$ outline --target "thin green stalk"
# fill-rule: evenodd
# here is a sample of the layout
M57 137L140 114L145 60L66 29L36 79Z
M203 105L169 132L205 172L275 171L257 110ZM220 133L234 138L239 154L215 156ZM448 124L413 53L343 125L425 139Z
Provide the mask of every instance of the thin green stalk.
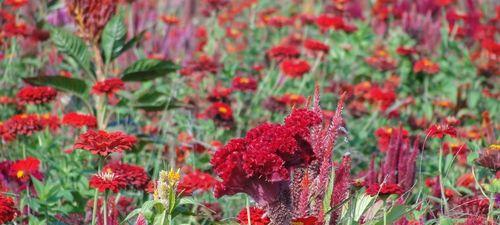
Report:
M108 215L107 204L108 197L108 193L106 190L105 195L103 202L104 218L103 217L104 221L104 225L107 225L108 223L108 218L107 213Z
M439 153L439 160L438 164L439 168L438 167L439 175L439 181L441 196L443 203L441 207L441 211L443 214L448 212L448 207L446 198L445 193L443 181L442 160L443 162L443 152L442 148L440 148ZM444 212L443 209L443 205L444 207Z

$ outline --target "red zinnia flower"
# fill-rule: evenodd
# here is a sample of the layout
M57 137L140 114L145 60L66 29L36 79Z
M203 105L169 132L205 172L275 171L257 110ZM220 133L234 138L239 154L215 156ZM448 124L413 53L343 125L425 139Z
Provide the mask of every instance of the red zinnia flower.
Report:
M64 115L62 123L68 125L78 128L84 127L95 128L97 127L97 122L95 117L91 115L76 113L78 112L71 112Z
M4 133L14 137L18 135L23 135L30 136L34 133L43 129L44 127L41 123L41 122L38 115L32 114L19 114L21 115L16 115L7 120L3 125Z
M130 150L136 142L138 140L133 136L131 136L119 131L109 133L105 131L101 130L97 131L93 130L90 130L85 133L80 135L74 145L74 149L83 149L89 151L93 154L97 154L102 156L106 156L114 152L121 152L125 150Z
M89 186L92 188L98 189L100 193L101 192L106 192L104 191L109 190L116 193L120 190L125 188L127 185L126 181L122 176L118 176L113 173L107 172L101 172L92 176L90 180L89 181Z
M110 78L96 83L95 83L92 88L92 93L100 95L105 94L109 96L113 96L117 91L124 89L125 84L124 83L120 78Z
M442 124L434 124L429 127L427 131L427 136L429 137L433 137L442 138L446 135L448 135L452 137L456 137L457 133L455 127L448 125L450 124L444 123L440 123Z
M5 224L15 219L19 213L19 211L14 207L16 207L14 202L12 198L0 194L0 224Z
M429 74L435 74L439 72L440 71L440 67L438 63L433 62L426 58L423 58L414 63L413 70L415 73L419 73L421 72Z
M296 48L293 46L284 45L280 45L274 47L267 51L267 55L268 57L277 61L280 62L286 59L297 58L300 56L300 51Z
M294 219L292 222L293 225L316 225L318 223L318 219L317 218L313 216L308 216L310 217L306 217L298 218Z
M281 69L283 73L287 76L292 77L302 77L305 73L309 72L311 68L307 61L297 59L293 59L291 60L286 60L281 63Z
M179 19L175 16L165 15L163 16L161 16L161 20L166 24L171 25L177 25L179 23Z
M270 219L266 216L264 216L265 212L264 210L254 207L249 207L249 210L246 209L248 208L244 208L238 213L237 218L238 222L242 225L249 225L249 218L250 220L250 224L255 225L266 225L270 223ZM249 211L250 215L248 215L248 211Z
M28 0L6 0L5 3L7 5L9 5L15 7L20 7L26 4L27 2L28 4Z
M367 195L374 196L379 195L381 196L394 194L399 195L403 194L403 190L398 184L388 183L384 183L381 185L377 183L374 183L367 187L366 192Z
M18 100L21 104L41 104L49 102L53 100L57 96L57 92L54 88L50 87L43 87L45 86L39 87L28 86L24 87L18 92L16 96Z
M29 157L23 160L18 160L12 164L8 175L22 182L26 182L30 180L32 176L38 179L42 179L43 177L42 173L39 170L40 165L40 161L37 158Z
M302 105L306 102L306 98L304 96L296 94L291 93L287 93L282 96L278 98L279 102L283 103L289 106L298 106Z
M179 183L177 189L179 193L180 191L182 195L187 196L192 195L195 191L199 190L203 192L207 191L208 190L213 187L216 183L216 181L210 174L198 171L194 171L189 173L185 175Z
M237 90L244 91L255 91L257 88L257 82L255 79L248 77L241 77L237 76L239 77L235 77L232 82L232 87Z
M329 46L319 41L312 39L308 39L304 41L304 47L311 51L315 52L319 52L328 53L330 48Z
M59 129L60 125L60 120L58 116L56 115L51 115L47 113L48 114L39 115L40 124L41 124L43 128L48 128L52 131L56 131Z
M357 29L355 26L347 24L344 19L344 18L337 16L333 16L324 14L319 16L318 16L316 20L316 25L323 31L325 31L329 29L342 30L349 33L352 32L356 31Z
M128 186L137 190L144 190L147 186L150 180L150 179L143 167L135 165L122 163L112 163L105 166L102 170L107 172L112 173L116 176L119 176L123 178Z
M218 120L228 121L232 121L233 119L232 109L231 109L230 105L220 102L214 102L206 111L206 115L213 119Z

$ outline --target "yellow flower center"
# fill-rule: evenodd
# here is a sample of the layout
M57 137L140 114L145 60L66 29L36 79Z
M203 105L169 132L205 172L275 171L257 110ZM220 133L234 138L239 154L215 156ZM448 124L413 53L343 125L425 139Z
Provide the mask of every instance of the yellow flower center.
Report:
M24 171L23 170L19 170L16 175L18 179L19 178L22 178L24 175Z
M218 110L220 113L224 114L228 112L227 108L225 107L219 107Z
M500 144L493 144L488 147L492 150L499 151L500 149Z
M247 78L241 78L240 81L240 83L244 84L248 84L249 83L249 79Z

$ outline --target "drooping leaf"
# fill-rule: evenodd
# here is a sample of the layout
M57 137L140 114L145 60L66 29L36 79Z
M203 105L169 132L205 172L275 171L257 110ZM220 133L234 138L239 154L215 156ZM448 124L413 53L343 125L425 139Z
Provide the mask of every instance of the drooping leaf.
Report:
M408 207L404 205L397 205L393 207L392 207L388 213L387 211L386 220L386 224L392 224L402 217L406 212L407 214L407 209ZM384 221L383 220L379 220L375 225L383 225L384 223Z
M150 80L167 75L169 73L175 72L179 67L171 61L165 61L154 59L142 59L137 61L130 66L123 72L122 79L124 81L146 81Z
M116 52L113 52L113 54L111 58L111 61L117 58L123 53L130 49L142 40L144 36L145 32L146 31L142 31L127 42L126 42L120 50Z
M25 78L23 80L27 83L34 85L41 86L50 86L59 90L72 93L76 95L81 96L85 95L88 89L87 84L83 80L75 78L70 78L62 76L39 76L35 77Z
M119 54L123 49L125 44L127 31L126 26L123 21L122 15L115 15L106 25L103 31L101 38L101 48L104 58L105 62L108 63L113 59L113 56Z
M86 73L94 75L95 74L92 67L91 54L87 46L83 40L71 33L60 28L52 28L51 35L51 40L55 45L58 51L68 56L72 59L78 63L78 64Z

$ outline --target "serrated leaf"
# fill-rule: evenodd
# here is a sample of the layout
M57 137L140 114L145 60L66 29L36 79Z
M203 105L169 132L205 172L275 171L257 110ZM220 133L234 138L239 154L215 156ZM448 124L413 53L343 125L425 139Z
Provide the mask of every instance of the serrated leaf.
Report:
M126 39L127 30L123 20L122 16L116 14L106 25L103 31L101 38L101 50L102 50L105 62L108 63L112 60L114 55L116 55L120 53L124 47Z
M171 61L165 61L154 59L142 59L137 61L130 66L123 72L122 79L124 81L146 81L150 80L167 75L168 73L175 72L179 67Z
M71 33L62 29L58 28L52 28L51 37L52 42L54 43L58 51L68 56L78 63L78 64L86 73L94 75L95 74L92 68L91 57L90 51L88 49L86 44L83 40Z
M50 86L59 90L69 92L75 94L79 96L85 95L88 89L87 84L83 80L75 78L70 78L62 76L39 76L37 77L23 78L25 82L33 85L44 86Z
M118 52L114 52L111 58L111 60L113 60L120 56L123 53L130 49L138 43L143 39L145 32L146 34L145 30L135 36L126 43L123 46Z

